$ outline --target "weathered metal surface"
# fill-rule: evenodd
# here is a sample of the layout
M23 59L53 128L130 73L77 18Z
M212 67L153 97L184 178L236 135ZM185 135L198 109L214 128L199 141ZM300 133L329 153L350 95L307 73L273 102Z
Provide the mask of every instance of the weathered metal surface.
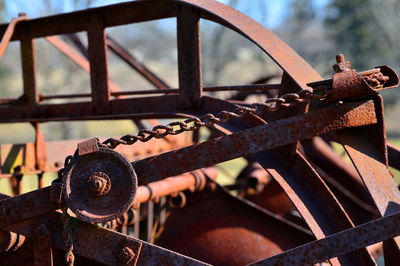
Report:
M36 84L36 68L35 49L34 40L26 38L26 39L21 40L21 58L22 62L21 63L22 67L23 79L23 91L24 89L23 99L26 103L26 112L28 112L28 115L31 115L31 110L35 108L35 106L39 101L39 95L37 91Z
M112 109L112 104L107 104L109 97L109 93L107 93L106 72L103 65L105 65L104 44L99 44L104 42L104 36L102 29L109 26L115 26L115 22L122 24L133 23L140 17L144 18L148 12L141 12L151 6L157 6L157 8L148 9L155 13L150 15L147 19L153 19L167 17L176 15L177 5L195 4L197 10L207 18L216 20L221 23L235 29L244 35L251 32L247 37L255 42L266 51L270 53L275 60L298 82L303 84L301 88L306 88L304 79L308 77L308 82L321 79L312 68L285 44L273 34L265 29L260 25L248 19L244 19L243 15L232 9L224 5L211 1L194 2L188 1L140 1L127 4L122 4L107 8L108 12L103 12L101 8L90 10L91 23L87 23L86 11L76 12L69 15L55 16L40 20L39 24L47 22L52 25L61 23L59 27L53 28L52 26L46 27L50 32L45 33L46 36L66 33L70 33L70 29L64 32L72 23L63 24L62 20L68 17L73 20L76 25L71 28L78 26L77 31L82 25L89 33L90 39L99 41L99 43L90 50L97 51L97 53L89 58L90 63L93 63L93 70L91 73L97 72L91 76L92 80L91 82L93 91L99 90L93 95L95 104L93 107L90 103L79 104L73 103L67 105L63 104L42 106L43 105L36 106L29 112L25 112L28 107L20 106L17 108L8 107L2 110L8 118L14 117L18 119L47 119L44 117L63 118L67 112L71 118L75 109L77 112L76 117L90 114L91 116L105 112L111 114L116 113ZM33 33L33 37L39 37L42 35L37 35L35 24L38 20L29 20L19 25L16 29L15 36L24 31L25 39ZM115 20L116 16L108 16L115 12L121 12L118 17L119 19L113 23L110 21ZM213 18L208 16L217 11L224 16L220 17L215 13ZM267 43L264 38L260 38L261 32L269 38ZM239 17L248 23L235 23ZM128 9L132 11L128 17L121 14L127 14ZM278 50L282 48L286 49L284 54ZM94 29L93 23L101 25ZM299 71L304 72L300 74L296 73L295 68ZM91 34L96 30L100 33L95 34ZM53 34L49 34L52 30L56 30ZM29 30L21 29L28 26ZM130 110L124 113L132 113ZM119 105L123 105L122 101ZM84 21L78 22L83 19Z
M329 235L353 226L351 221L335 197L308 162L299 153L295 157L294 161L288 161L276 154L271 154L266 153L255 156L258 161L272 176L283 188L317 239L323 238ZM331 261L333 265L351 265L356 261L361 264L366 265L373 265L372 259L366 250L361 250L355 253L347 255ZM292 164L292 168L287 167Z
M325 172L331 176L335 176L335 181L339 182L343 185L346 183L351 183L348 187L349 190L356 195L365 202L371 199L367 196L369 196L366 191L363 183L355 169L347 162L337 153L335 152L333 148L320 137L316 137L309 140L303 141L302 144L306 156L319 167Z
M88 51L90 67L91 86L92 106L94 113L107 113L109 108L110 92L108 86L107 54L106 53L106 43L103 17L100 15L94 14L89 16L88 21L89 21L87 30L88 34Z
M106 222L120 216L128 210L134 199L137 188L137 179L136 174L130 163L123 156L116 152L108 149L101 148L97 151L77 156L72 158L70 163L63 174L64 194L64 198L68 207L82 220L92 222Z
M16 223L20 221L31 219L51 212L58 209L61 201L62 187L60 183L53 183L53 186L37 190L14 197L12 197L2 194L0 194L2 201L0 201L0 207L3 213L0 222L0 227L5 227ZM206 177L216 178L215 170L211 169L203 169L203 170L181 175L157 182L152 183L145 186L138 187L135 198L134 203L143 203L166 195L170 195L185 190L202 190L205 185ZM16 234L11 236L10 246L17 243L12 239L17 239ZM9 213L7 209L12 209L19 210L21 211L13 211ZM32 210L30 212L24 211L26 207ZM18 241L24 241L20 237Z
M177 43L178 47L178 59L179 83L181 102L182 106L186 108L199 106L201 102L202 90L202 76L201 53L200 28L200 14L199 10L193 7L185 5L178 6L177 19L177 31L178 39Z
M292 160L269 151L268 152L258 153L255 157L280 185L299 211L317 238L321 238L338 231L351 227L352 225L346 214L330 191L307 162L301 156L297 156ZM340 262L343 264L352 264L355 260L362 264L372 264L371 256L364 250L359 252L352 257L342 258ZM331 260L331 263L338 265L338 260Z
M384 241L390 238L400 235L400 228L399 224L400 220L400 213L397 212L387 216L355 227L332 235L320 240L315 241L293 249L286 252L263 261L258 262L250 265L307 265L319 263L325 260L371 245L378 242Z
M73 232L73 237L76 241L74 243L74 252L77 254L108 265L118 265L122 263L121 258L121 253L125 247L129 247L135 255L137 263L137 265L164 265L169 263L176 265L206 265L198 261L164 249L136 239L92 225L76 221L76 228ZM60 229L56 222L56 226L53 229L54 238L53 243L59 247L63 247L64 243L62 235L57 233Z
M145 242L119 233L102 228L94 224L86 223L76 219L71 218L73 226L74 252L75 254L91 260L93 262L101 263L107 265L121 265L122 253L125 247L129 247L135 255L135 260L137 257L137 265L163 265L167 264L182 265L209 265L199 261ZM51 233L53 246L59 249L66 249L66 244L65 239L62 233L62 223L60 222L61 214L56 213L40 217L49 221L49 229ZM12 230L30 237L33 231L27 231L23 228L30 227L34 227L35 220L30 220L23 224L17 224L13 225Z
M334 192L339 201L355 224L359 224L367 221L376 216L377 211L371 197L365 187L354 167L353 167L338 154L321 138L316 137L311 140L303 141L302 145L305 155L313 165L316 165L316 170Z
M50 231L47 226L46 224L40 224L35 227L33 231L33 236L34 258L34 265L37 266L53 266L52 243Z
M345 130L339 133L339 138L365 184L378 210L381 217L389 215L399 210L400 197L400 193L388 168L386 144L386 137L383 116L383 108L381 96L376 96L375 101L376 111L378 122L376 125L371 125L354 129ZM387 265L395 265L400 263L400 244L398 244L399 239L395 239L384 242L385 256Z
M48 187L23 194L13 197L8 197L0 201L0 209L2 210L2 214L0 218L0 227L2 228L8 225L13 224L17 222L36 217L60 208L58 202L51 201L52 190L57 190L56 194L61 192L59 185L55 185L51 187Z
M171 211L156 243L165 247L215 265L243 265L253 262L262 257L268 257L300 244L313 240L311 234L306 230L249 203L232 196L215 183L209 183L207 188L203 191L187 195L187 203L185 208L175 209Z
M367 124L372 124L376 123L373 102L367 101L326 107L312 112L280 120L261 126L244 130L238 133L218 138L205 142L159 155L135 162L134 167L138 175L139 181L144 183L158 180L167 177L176 175L236 158L249 155L295 142L299 140L310 138L314 136L349 127L355 127ZM190 160L191 157L198 158L197 160ZM216 151L210 155L209 150ZM173 168L169 167L173 164Z
M0 122L30 122L35 128L35 144L6 146L1 149L1 177L10 178L15 195L20 194L25 173L35 173L42 188L44 171L57 171L62 167L65 156L74 154L72 161L67 158L64 170L60 171L65 183L54 182L52 186L14 197L0 196L0 226L5 234L4 264L16 264L18 251L24 253L21 261L49 265L62 263L60 249L67 250L67 263L72 264L76 255L76 264L134 264L153 265L166 264L205 265L198 261L130 237L71 218L63 201L82 220L100 222L119 220L120 230L128 234L127 226L134 224L134 234L140 236L138 227L146 227L145 239L153 242L155 228L165 222L165 202L175 209L168 219L161 240L178 251L218 264L246 264L284 251L310 239L304 230L293 224L231 196L219 187L211 186L212 191L204 190L206 175L204 167L240 157L259 162L265 170L253 171L252 176L279 194L277 198L271 197L264 191L268 209L281 199L285 201L285 209L279 209L282 204L275 205L275 212L285 215L295 207L304 220L296 220L309 227L318 241L302 247L298 251L307 253L300 259L296 257L295 263L328 261L333 265L374 265L365 245L384 240L385 261L398 266L399 249L394 240L386 240L399 234L386 228L367 232L372 239L353 239L355 232L361 232L370 225L350 228L376 216L375 204L383 218L372 223L384 223L396 219L399 193L390 176L387 166L385 135L380 102L369 100L377 91L398 86L399 80L392 68L381 66L365 72L354 72L342 54L338 55L333 79L323 80L306 62L270 31L233 9L213 0L149 0L120 4L25 21L15 20L9 24L0 26L0 33L5 33L0 48L0 56L10 40L21 41L24 94L16 99L0 99ZM237 32L264 50L283 70L281 84L203 87L201 78L202 64L199 28L200 19L208 19ZM107 27L160 19L177 17L179 89L172 89L115 41L104 34ZM40 95L36 89L34 40L42 36L84 70L91 73L91 93L71 95ZM40 121L93 120L118 119L133 119L140 130L139 134L107 139L102 145L97 138L81 143L75 153L75 144L46 144L40 131ZM138 91L121 91L109 80L107 72L107 47L160 90ZM306 141L314 136L338 132L361 178L345 165L331 148ZM272 91L265 103L248 104L236 100L231 102L203 96L204 91L236 91L245 94ZM83 56L54 35L88 32L88 49L75 35L74 40ZM146 129L141 119L186 118L163 126L151 121L152 129ZM181 148L199 141L199 129L206 126L212 129L211 140ZM87 98L82 102L44 105L41 100ZM174 142L175 135L193 131L193 142L186 137ZM157 97L128 98L129 96L163 94ZM151 140L151 143L137 143L134 148L121 146ZM141 184L148 184L137 188L135 170ZM24 236L32 238L19 248ZM308 104L312 101L322 101L318 107ZM145 222L134 217L139 213L145 217ZM293 256L291 251L278 256ZM303 147L310 160L300 152ZM391 158L398 154L391 148ZM53 212L62 208L63 214ZM191 196L188 191L198 191ZM164 196L172 196L167 202ZM140 209L139 203L147 203Z
M369 94L373 93L374 91L363 78L359 73L354 70L342 71L344 72L335 73L333 77L332 91L331 100L336 101L345 98L357 97L357 96Z
M397 75L394 70L387 66L383 66L370 70L362 72L357 72L349 68L351 64L347 61L344 61L344 54L337 55L337 63L333 67L335 71L332 79L314 82L307 84L317 90L320 89L329 90L329 93L325 100L331 102L346 99L358 98L370 95L376 95L378 91L390 88L397 87L399 84L399 80Z

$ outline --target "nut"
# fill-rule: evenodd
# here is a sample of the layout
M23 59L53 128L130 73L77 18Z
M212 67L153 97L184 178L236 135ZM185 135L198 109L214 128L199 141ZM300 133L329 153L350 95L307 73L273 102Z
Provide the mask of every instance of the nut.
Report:
M88 181L88 185L89 191L93 194L97 196L103 196L107 194L110 191L111 187L111 183L110 179L107 174L106 174L102 172L96 172L89 176Z

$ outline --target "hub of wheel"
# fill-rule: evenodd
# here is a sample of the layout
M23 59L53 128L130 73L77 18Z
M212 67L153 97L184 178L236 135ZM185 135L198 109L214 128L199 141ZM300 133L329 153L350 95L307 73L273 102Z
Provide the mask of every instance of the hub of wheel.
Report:
M110 179L106 173L102 172L96 172L94 173L88 177L88 188L94 195L99 196L103 196L107 194L110 191L111 187L111 183Z
M63 177L64 189L64 199L69 209L80 219L85 221L103 223L118 217L128 210L134 199L137 187L137 179L136 174L131 164L127 159L117 152L105 148L101 148L94 152L75 156L67 166Z

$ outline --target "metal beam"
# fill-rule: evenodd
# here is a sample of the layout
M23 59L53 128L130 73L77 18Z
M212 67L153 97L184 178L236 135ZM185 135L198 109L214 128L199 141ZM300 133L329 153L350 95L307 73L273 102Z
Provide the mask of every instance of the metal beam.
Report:
M329 236L323 239L312 242L285 252L267 259L250 265L313 265L324 261L362 248L400 235L400 211L389 216L375 220Z
M197 107L200 105L200 101L202 94L202 76L201 53L200 26L200 15L198 10L190 6L183 5L178 7L177 24L178 63L180 98L181 105L186 108L191 107Z
M109 109L110 91L108 87L107 57L106 52L106 41L104 27L103 16L99 15L94 15L89 18L88 37L88 51L90 67L91 88L92 100L92 106L93 110L97 113L106 113Z
M292 143L326 133L344 128L361 126L367 124L373 124L377 122L374 110L374 105L372 101L360 102L348 103L340 105L334 105L307 113L276 121L263 125L238 132L234 134L213 139L202 143L154 156L135 162L133 166L138 175L139 183L146 183L198 169L240 157L246 156Z

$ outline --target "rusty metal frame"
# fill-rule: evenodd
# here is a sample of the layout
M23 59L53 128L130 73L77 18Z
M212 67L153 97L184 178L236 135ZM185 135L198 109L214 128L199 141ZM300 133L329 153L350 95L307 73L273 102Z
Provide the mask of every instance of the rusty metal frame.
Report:
M62 166L46 158L47 150L39 126L39 122L78 120L177 118L198 117L205 114L236 110L238 104L246 106L244 102L230 102L203 95L207 91L229 91L252 92L279 90L280 95L329 84L334 90L332 101L356 96L365 98L338 104L332 104L310 109L307 104L259 116L249 115L241 120L235 120L214 129L223 135L185 148L188 142L182 141L163 150L162 145L169 145L162 139L151 146L159 149L148 154L160 154L141 159L126 148L119 148L118 152L126 154L138 176L142 194L136 203L142 203L157 197L192 189L199 180L188 178L186 173L239 157L253 158L262 165L282 188L304 219L317 240L261 262L266 264L322 262L327 259L333 265L374 265L371 255L365 246L384 240L385 261L396 266L400 259L400 250L394 238L400 235L397 225L400 194L389 173L381 102L377 96L369 96L361 92L343 91L353 87L372 93L383 88L371 89L360 73L353 72L336 73L333 80L323 80L314 69L274 34L237 11L213 0L144 0L29 20L23 16L0 28L3 37L0 47L0 57L9 41L20 41L24 92L18 99L1 99L0 122L31 122L36 129L36 142L23 147L34 151L26 153L25 168L13 173L10 168L2 168L2 178L30 172L56 171ZM281 84L255 84L236 86L202 87L200 19L211 20L237 32L258 46L274 60L284 71ZM35 264L51 264L52 252L49 235L54 246L60 249L67 249L58 212L62 199L62 185L56 181L52 186L9 198L2 195L0 203L0 228L33 238ZM179 88L172 88L141 64L114 40L106 36L105 28L172 17L177 17L177 28ZM76 242L75 249L77 255L111 266L120 263L157 264L169 262L179 265L206 265L199 261L131 237L94 226L72 218L76 226L73 238L87 240ZM348 212L320 176L323 170L332 169L332 165L316 169L312 163L319 164L316 159L306 157L299 150L299 143L318 136L336 133L336 139L343 143L357 170L359 177L353 172L342 169L357 182L361 197L367 198L372 206L368 218L385 217L354 227L358 213ZM34 40L43 37L90 75L92 93L69 95L41 95L36 87L35 52ZM146 78L158 90L140 91L121 91L108 77L106 52L108 48ZM55 36L75 33L85 31L88 37L87 51L76 37L72 37L84 56ZM57 104L44 104L48 99L92 98L88 101ZM390 82L385 88L398 86L398 79L392 70L384 66L380 70L389 76ZM18 156L21 146L10 147L10 160ZM328 250L318 250L321 245L327 247L339 240L344 244ZM167 183L167 188L151 194L151 185L160 187ZM359 130L369 132L359 140L354 137ZM159 96L132 98L128 96L162 94ZM391 159L398 155L395 149L389 148ZM365 239L352 239L361 232L365 233ZM341 167L341 158L337 159L336 169ZM178 190L174 182L181 185Z

